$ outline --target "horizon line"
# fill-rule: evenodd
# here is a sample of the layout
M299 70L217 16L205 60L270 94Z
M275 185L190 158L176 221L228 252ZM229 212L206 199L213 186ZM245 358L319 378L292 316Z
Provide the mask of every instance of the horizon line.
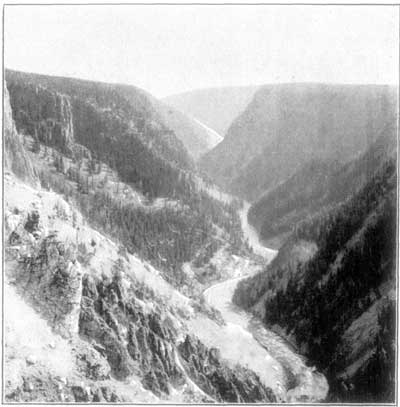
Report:
M83 77L58 74L52 74L28 71L7 67L4 63L4 72L9 71L31 75L44 76L63 79L67 79L84 81L109 85L122 86L131 86L161 100L171 97L203 91L220 89L243 88L260 88L266 86L299 85L316 85L339 86L386 86L395 88L399 88L399 81L390 83L386 82L347 82L313 81L307 80L303 81L299 80L289 81L265 82L257 84L251 83L243 85L221 85L198 87L192 88L188 90L184 90L160 96L144 88L135 84L117 81L108 81L100 79L90 79ZM4 78L4 82L6 82L5 77Z

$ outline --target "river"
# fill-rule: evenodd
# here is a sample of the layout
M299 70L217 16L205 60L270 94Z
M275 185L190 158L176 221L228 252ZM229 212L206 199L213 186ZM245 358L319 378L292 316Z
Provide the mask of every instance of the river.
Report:
M304 358L300 355L282 338L265 327L262 322L249 313L235 306L232 301L233 294L239 281L249 276L244 276L227 280L214 285L207 289L203 294L208 304L220 311L226 323L224 329L227 336L227 341L221 344L217 334L215 338L215 346L222 347L221 354L227 359L248 367L258 374L265 385L271 387L280 400L286 402L315 402L322 401L326 398L329 388L326 378L312 367L307 366ZM244 235L256 254L264 257L266 264L270 262L278 251L264 247L260 242L257 233L247 220L247 213L250 205L246 203L239 213Z

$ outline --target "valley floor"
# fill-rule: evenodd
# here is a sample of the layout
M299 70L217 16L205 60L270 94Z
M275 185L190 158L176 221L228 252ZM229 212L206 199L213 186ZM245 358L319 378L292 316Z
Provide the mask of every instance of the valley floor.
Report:
M289 402L304 401L312 402L323 401L327 396L329 387L325 377L314 369L307 366L303 358L299 355L281 338L276 334L265 328L259 320L232 304L232 298L236 287L240 280L245 279L248 275L240 276L216 284L206 290L203 294L208 304L220 311L226 323L222 336L214 335L214 329L210 326L198 333L204 342L221 349L221 354L227 359L247 366L257 373L267 386L271 387L275 394L279 395L281 401ZM247 212L250 206L245 204L240 214L244 233L255 253L263 256L267 263L271 261L277 252L262 245L259 240L256 232L247 221ZM201 322L197 322L192 327L201 326ZM205 321L202 321L203 325L207 325Z

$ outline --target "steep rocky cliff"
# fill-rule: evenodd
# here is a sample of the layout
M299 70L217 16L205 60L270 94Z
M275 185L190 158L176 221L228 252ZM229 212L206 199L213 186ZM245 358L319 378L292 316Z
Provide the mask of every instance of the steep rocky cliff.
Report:
M223 141L203 157L200 163L202 169L216 182L230 191L252 201L292 175L311 159L334 160L344 163L365 150L384 131L390 131L394 138L396 126L396 89L388 86L373 86L306 84L266 85L259 89L243 113L236 118Z
M38 308L43 316L48 320L55 331L66 337L77 333L81 298L81 274L80 265L66 249L63 243L56 239L55 233L51 233L43 238L40 242L28 256L21 259L23 266L15 270L14 281L17 285L24 287L24 296ZM14 244L22 243L19 238L18 232L14 232L10 238ZM24 229L28 229L29 217Z
M40 142L57 148L61 151L68 154L72 154L74 139L72 116L71 100L68 96L58 92L50 90L39 84L36 86L26 86L25 82L14 81L7 74L9 90L12 96L11 100L14 117L19 132L25 134L31 135Z
M103 280L97 281L92 277L86 276L84 280L82 306L79 325L81 335L97 343L101 346L114 374L117 378L124 379L134 372L143 376L143 382L145 387L151 390L157 395L164 393L169 393L171 383L176 385L184 383L183 373L178 368L174 359L174 344L176 334L167 326L160 309L154 312L144 313L134 296L127 293L117 275L110 280Z
M9 95L7 87L4 87L4 116L3 114L4 121L4 165L6 169L16 174L19 178L32 185L38 184L38 178L31 161L22 144L23 142L21 137L18 133L16 129L12 114Z

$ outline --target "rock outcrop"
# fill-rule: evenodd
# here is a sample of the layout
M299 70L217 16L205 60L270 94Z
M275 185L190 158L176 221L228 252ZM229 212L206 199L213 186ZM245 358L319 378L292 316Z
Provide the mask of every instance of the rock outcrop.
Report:
M30 300L41 315L47 319L55 331L66 337L72 336L78 332L78 325L80 309L81 289L81 280L82 274L79 263L74 260L71 254L53 233L43 238L32 253L20 258L20 265L15 276L16 282L24 291L25 296ZM32 222L28 220L25 227L32 227Z
M18 131L24 134L28 134L32 136L40 142L58 149L64 153L71 155L74 141L74 132L73 127L71 102L68 96L58 92L51 91L39 85L32 84L29 86L17 82L11 81L9 85L10 93L12 93L11 105Z
M7 87L6 85L4 88L4 133L4 159L5 169L6 169L12 172L22 180L33 186L38 184L38 179L34 168L31 161L24 148L22 138L17 132L13 118L10 103L10 99Z
M183 360L183 364L190 378L205 392L210 395L219 402L238 403L276 402L276 398L271 389L265 387L261 382L259 377L253 372L240 366L235 366L235 369L230 368L220 357L218 349L214 348L208 348L197 339L187 334L185 341L178 346L179 353Z
M145 314L132 294L128 296L117 275L112 279L95 279L90 276L84 276L79 331L82 337L95 342L107 358L113 373L117 378L122 379L134 373L142 377L143 386L159 396L170 393L170 385L180 385L184 383L183 374L176 364L174 356L174 348L175 336L171 329L164 325L159 314L154 312Z

